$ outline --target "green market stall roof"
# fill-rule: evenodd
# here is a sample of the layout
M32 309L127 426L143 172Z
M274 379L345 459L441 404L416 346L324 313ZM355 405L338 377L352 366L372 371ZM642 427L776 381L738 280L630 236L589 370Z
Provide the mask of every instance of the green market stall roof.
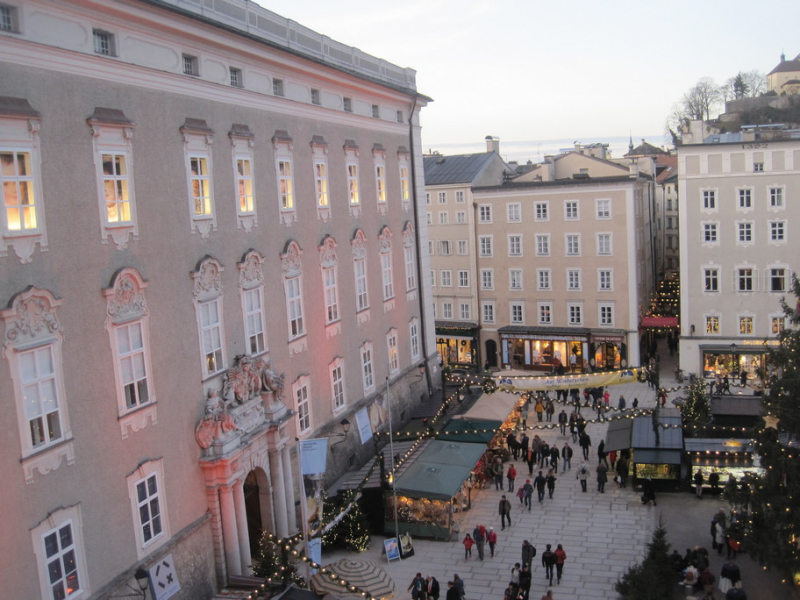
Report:
M434 440L429 445L395 482L395 489L398 493L409 497L448 500L457 494L486 449L483 444L465 443L450 441Z
M472 419L453 419L445 426L437 436L437 440L471 443L481 445L483 451L485 451L485 445L496 435L498 428L502 425L503 421L494 420Z

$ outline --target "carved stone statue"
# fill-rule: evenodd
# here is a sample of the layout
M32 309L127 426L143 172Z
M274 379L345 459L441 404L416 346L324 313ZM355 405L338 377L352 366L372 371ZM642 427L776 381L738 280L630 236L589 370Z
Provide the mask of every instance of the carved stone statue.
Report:
M217 390L210 390L208 396L206 403L205 415L196 428L196 439L201 448L206 449L216 440L220 439L227 433L236 429L236 425L232 416L228 411L226 405L218 395Z
M224 379L222 393L227 403L235 403L239 405L243 404L252 397L258 394L261 387L261 383L260 379L261 371L257 363L262 361L255 361L250 357L245 355L240 358L236 366L229 368L226 373Z
M272 362L259 359L257 363L260 374L260 380L261 392L273 392L273 401L282 402L283 400L284 380L285 374L276 375L272 369Z

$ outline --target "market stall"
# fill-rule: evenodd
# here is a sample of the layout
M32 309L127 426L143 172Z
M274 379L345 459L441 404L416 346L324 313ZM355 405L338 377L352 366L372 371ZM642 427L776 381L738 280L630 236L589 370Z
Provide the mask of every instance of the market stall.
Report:
M470 474L486 450L485 444L434 440L404 472L394 481L394 492L386 492L385 531L387 535L395 535L394 506L395 493L397 500L397 526L400 532L408 532L415 536L449 540L453 529L453 512L467 505Z
M516 408L521 402L521 396L507 392L498 391L492 394L483 394L470 409L463 414L455 416L454 419L473 419L496 420L503 424L504 427L512 427L516 424L517 418Z
M659 411L658 422L658 435L654 430L653 415L637 417L634 420L631 440L632 456L632 474L635 484L648 477L665 488L677 488L680 484L683 447L683 432L681 426L680 410L667 408Z
M730 476L739 483L747 474L763 475L764 469L758 466L757 458L753 453L753 447L751 439L737 438L722 439L716 438L686 438L684 442L686 456L690 466L690 476L700 469L704 477L704 488L711 488L710 475L715 472L718 476L718 491L722 490Z

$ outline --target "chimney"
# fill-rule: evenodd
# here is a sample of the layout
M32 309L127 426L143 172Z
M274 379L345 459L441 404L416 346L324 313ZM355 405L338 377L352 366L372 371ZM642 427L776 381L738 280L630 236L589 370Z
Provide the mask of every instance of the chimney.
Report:
M487 152L496 152L499 156L500 139L489 135L485 137Z

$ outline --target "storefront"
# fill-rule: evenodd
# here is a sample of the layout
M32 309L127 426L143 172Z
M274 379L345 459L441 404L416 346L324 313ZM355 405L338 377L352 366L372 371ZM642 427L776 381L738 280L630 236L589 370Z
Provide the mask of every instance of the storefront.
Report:
M478 368L478 324L471 322L443 321L438 320L435 323L436 330L437 350L442 364L455 367Z
M667 408L660 411L658 432L654 432L652 415L636 417L634 420L631 439L632 455L632 469L631 474L637 484L649 476L661 489L678 489L684 473L682 473L683 435L680 410Z
M778 340L741 340L727 345L700 345L704 378L713 378L727 376L739 381L743 370L747 375L747 380L751 382L767 372L769 365L769 355L770 349L776 349L778 345Z
M628 366L626 335L625 331L619 330L592 330L590 335L589 354L589 363L593 370L611 370L625 368Z
M719 476L718 488L723 489L730 476L739 483L747 474L758 475L763 475L764 470L756 464L751 439L686 438L685 443L685 450L690 469L689 475L693 476L699 469L704 476L704 487L710 487L709 477L713 472Z
M557 370L559 366L563 366L566 372L583 370L589 358L589 340L590 330L585 328L568 328L507 326L499 329L503 364L510 368L533 370L547 372Z

